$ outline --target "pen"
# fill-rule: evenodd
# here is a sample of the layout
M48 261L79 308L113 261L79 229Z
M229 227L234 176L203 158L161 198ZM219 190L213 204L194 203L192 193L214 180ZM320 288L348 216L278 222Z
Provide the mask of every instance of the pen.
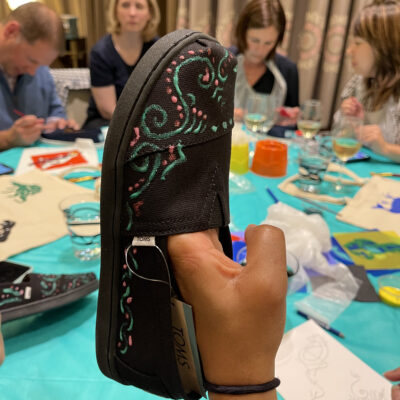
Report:
M375 172L371 172L371 175L377 175L385 177L400 177L400 174L396 173L386 172L379 172L381 173Z
M326 330L341 338L345 338L344 334L337 330L333 328L328 324L318 320L313 317L312 317L301 311L297 310L297 313L301 316L307 319L313 320L315 322L321 327Z
M331 213L336 215L337 213L333 210L329 208L319 204L311 200L304 198L300 197L301 200L310 204L323 210Z
M13 109L13 112L17 115L21 117L24 117L25 115L24 113L16 109Z
M275 203L278 203L279 201L277 197L276 197L272 191L272 190L267 187L266 188L267 193L268 193Z
M87 181L91 180L95 180L99 178L99 176L84 176L80 177L66 178L68 180L75 183Z

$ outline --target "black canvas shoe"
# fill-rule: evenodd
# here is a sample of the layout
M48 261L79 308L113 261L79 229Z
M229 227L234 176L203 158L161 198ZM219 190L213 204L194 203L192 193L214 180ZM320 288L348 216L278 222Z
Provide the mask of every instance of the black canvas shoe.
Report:
M37 274L33 273L26 276L22 283L0 283L0 312L3 323L12 320L45 311L65 305L75 301L85 296L98 288L98 281L93 273L64 275L42 274Z
M204 395L201 367L191 325L190 312L178 302L179 292L170 264L167 248L168 235L219 228L221 242L226 255L232 256L231 240L229 230L229 170L236 59L214 39L201 33L185 30L174 32L158 40L146 53L134 70L119 100L110 125L104 149L101 194L101 270L96 331L97 362L104 374L124 384L133 385L163 397L196 399ZM182 311L183 323L175 311L178 307ZM186 374L188 368L197 370L191 375Z

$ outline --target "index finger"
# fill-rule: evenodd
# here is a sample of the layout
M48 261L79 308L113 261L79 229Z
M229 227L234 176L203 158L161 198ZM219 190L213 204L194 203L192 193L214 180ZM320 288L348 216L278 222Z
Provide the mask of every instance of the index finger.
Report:
M33 115L27 115L18 119L15 123L16 124L19 126L24 127L33 125L38 124L42 124L44 123L44 119L42 118L38 118L37 116Z

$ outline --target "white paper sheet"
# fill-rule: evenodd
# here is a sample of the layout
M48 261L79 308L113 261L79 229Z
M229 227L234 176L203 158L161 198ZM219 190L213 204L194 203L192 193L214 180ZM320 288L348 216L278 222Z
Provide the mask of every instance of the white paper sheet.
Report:
M16 172L17 175L33 170L37 169L54 174L58 174L72 167L79 166L98 166L98 160L97 151L92 141L82 139L75 142L73 146L53 147L39 147L25 148L22 153Z
M391 400L391 383L385 379L352 353L313 321L310 320L291 330L285 334L277 355L276 374L281 381L278 391L285 400Z

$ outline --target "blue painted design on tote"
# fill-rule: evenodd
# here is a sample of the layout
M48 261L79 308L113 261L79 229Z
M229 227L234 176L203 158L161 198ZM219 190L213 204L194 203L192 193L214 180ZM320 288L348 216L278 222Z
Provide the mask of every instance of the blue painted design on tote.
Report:
M373 208L383 209L388 211L392 213L399 214L400 212L400 198L398 197L392 197L391 195L387 194L385 197L387 198L383 200L375 206Z

